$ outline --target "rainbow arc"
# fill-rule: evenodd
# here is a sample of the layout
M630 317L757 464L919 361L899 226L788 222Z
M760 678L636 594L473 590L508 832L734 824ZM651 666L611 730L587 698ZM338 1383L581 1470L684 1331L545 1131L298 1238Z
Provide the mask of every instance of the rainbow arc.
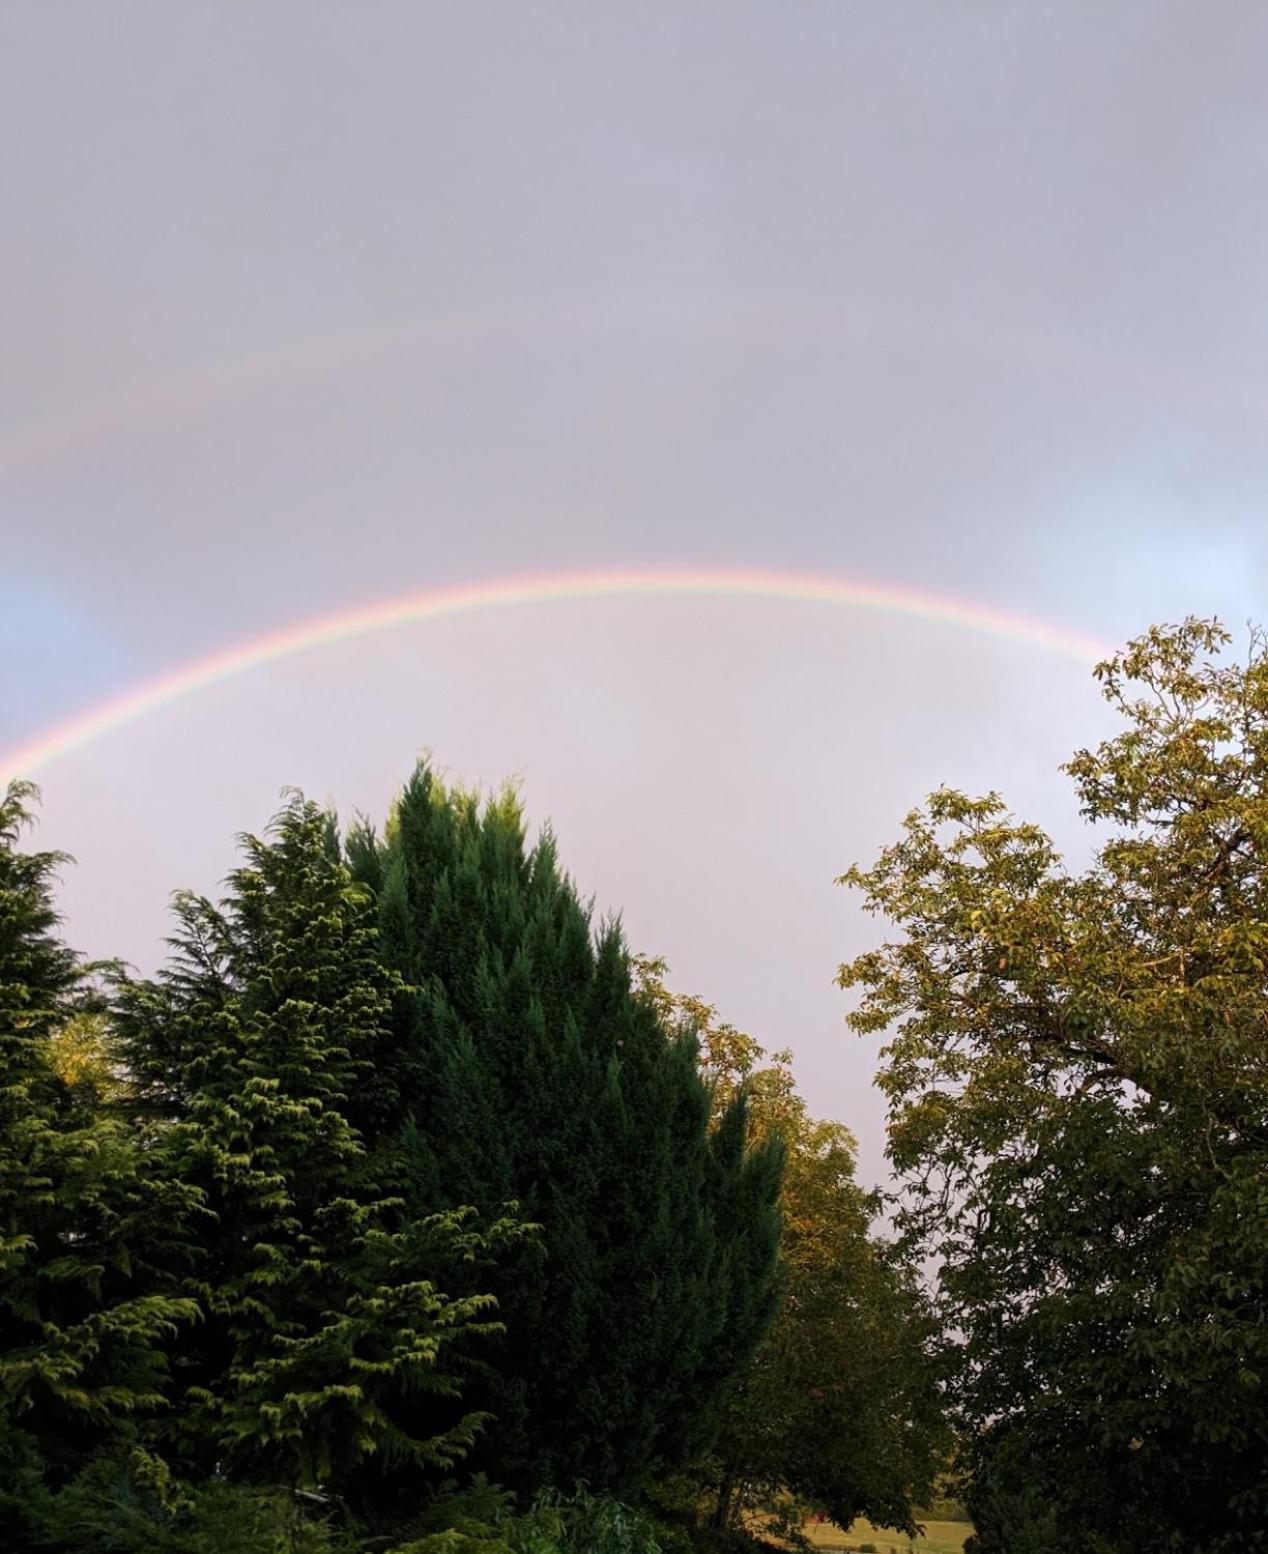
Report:
M796 572L708 567L593 570L510 577L407 594L304 620L199 658L98 703L0 755L0 777L36 775L57 760L205 688L299 654L413 624L476 613L609 597L680 597L770 600L908 616L959 627L1091 664L1108 655L1107 645L1067 628L993 610L970 601L858 579Z

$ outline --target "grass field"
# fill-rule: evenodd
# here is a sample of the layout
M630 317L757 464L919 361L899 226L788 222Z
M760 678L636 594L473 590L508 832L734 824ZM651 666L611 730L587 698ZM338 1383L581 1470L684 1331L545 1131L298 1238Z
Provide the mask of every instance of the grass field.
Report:
M925 1535L913 1541L892 1530L874 1528L869 1522L857 1521L846 1531L827 1523L809 1525L805 1531L818 1550L840 1552L857 1550L863 1545L871 1545L881 1554L943 1554L962 1554L964 1541L974 1531L970 1523L955 1521L929 1521L925 1523Z

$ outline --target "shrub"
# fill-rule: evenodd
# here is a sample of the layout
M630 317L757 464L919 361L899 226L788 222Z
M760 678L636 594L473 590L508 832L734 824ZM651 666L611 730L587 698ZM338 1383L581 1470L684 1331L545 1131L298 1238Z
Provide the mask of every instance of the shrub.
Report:
M103 1459L92 1464L52 1502L44 1542L61 1554L354 1554L355 1545L350 1536L337 1526L329 1507L314 1497L301 1497L277 1488L236 1485L220 1480L194 1485L173 1478L163 1461L137 1449L129 1459Z

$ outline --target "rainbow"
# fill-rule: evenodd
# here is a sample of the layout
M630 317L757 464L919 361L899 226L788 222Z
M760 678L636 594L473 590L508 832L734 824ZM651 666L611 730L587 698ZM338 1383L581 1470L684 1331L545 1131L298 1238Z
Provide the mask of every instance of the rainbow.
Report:
M924 359L932 349L997 368L1040 362L1049 375L1114 384L1133 393L1171 393L1261 420L1261 397L1194 380L1176 367L1109 351L1099 342L987 324L982 320L898 308L840 302L792 306L782 299L741 294L726 298L691 296L669 306L616 306L610 301L578 300L530 309L480 308L442 312L402 312L385 319L299 337L131 386L111 385L108 397L0 431L0 475L51 464L121 435L194 419L271 389L330 379L413 352L430 353L484 343L660 335L718 341L806 340L883 341Z
M1075 658L1089 665L1109 655L1106 645L1065 628L999 612L965 600L857 579L804 573L706 567L597 570L511 577L413 593L311 618L196 659L54 725L0 756L0 778L32 775L58 759L209 686L296 655L411 624L488 611L612 597L675 597L768 600L837 607L916 617L1006 639L1019 645Z

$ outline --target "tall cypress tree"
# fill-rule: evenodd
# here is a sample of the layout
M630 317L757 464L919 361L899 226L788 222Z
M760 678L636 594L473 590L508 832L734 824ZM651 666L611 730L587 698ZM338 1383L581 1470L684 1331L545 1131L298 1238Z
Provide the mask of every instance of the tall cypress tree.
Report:
M401 1203L379 1192L350 1112L355 1091L361 1113L372 1118L387 1104L374 1075L387 1029L394 979L378 961L372 900L348 875L328 815L295 796L277 817L268 838L243 837L245 862L230 878L230 894L221 907L189 894L178 898L174 959L158 982L125 984L118 1013L138 1096L161 1121L168 1170L203 1193L202 1245L185 1270L184 1285L205 1316L179 1354L182 1412L167 1445L188 1470L349 1491L374 1479L376 1459L417 1471L449 1466L468 1446L479 1420L457 1402L447 1349L486 1330L489 1297L475 1290L451 1300L429 1275L441 1262L460 1263L486 1246L458 1214L403 1216ZM421 1433L409 1398L419 1391L444 1400Z
M383 1054L384 1078L394 1098L390 1117L364 1121L415 1211L470 1203L490 1217L512 1202L542 1233L489 1271L507 1333L496 1346L479 1395L495 1417L479 1458L494 1476L519 1487L576 1482L627 1490L663 1463L678 1461L708 1441L722 1389L759 1340L774 1313L779 1147L747 1150L742 1099L714 1132L692 1037L667 1031L650 1002L636 994L618 925L592 926L590 913L560 869L549 834L529 848L519 805L509 792L483 805L471 794L448 790L422 766L399 798L383 841L362 827L349 838L353 870L378 892L382 950L410 990L396 1001L395 1043Z
M176 1325L194 1316L192 1301L154 1287L149 1256L174 1214L178 1219L190 1200L184 1188L148 1178L132 1138L119 1120L95 1112L56 1069L52 1043L85 996L85 969L58 937L51 885L63 855L19 849L35 789L15 782L0 800L0 1391L5 1407L0 1429L0 1526L4 1548L23 1548L43 1488L57 1488L95 1451L108 1447L130 1420L163 1405L167 1375L165 1348Z

